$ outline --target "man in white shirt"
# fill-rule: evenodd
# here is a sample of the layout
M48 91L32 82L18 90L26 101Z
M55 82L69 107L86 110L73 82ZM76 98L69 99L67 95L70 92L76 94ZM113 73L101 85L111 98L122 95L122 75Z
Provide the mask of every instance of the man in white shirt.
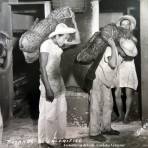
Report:
M89 126L90 138L91 138L95 140L101 141L101 142L106 140L102 133L105 127L109 128L104 130L111 130L111 125L110 121L111 121L112 104L112 99L111 88L113 85L113 81L115 78L117 69L118 61L118 55L117 48L113 39L111 37L108 41L110 47L108 46L96 70L95 75L96 73L96 77L93 81L93 85L91 90L90 91L90 128ZM115 131L115 132L119 133L116 131Z
M67 46L78 44L80 43L80 38L79 33L76 22L74 16L71 18L75 28L68 27L68 26L62 23L58 24L56 27L55 31L50 34L48 39L42 43L41 47L40 48L40 62L41 72L40 89L41 93L40 97L39 112L40 110L38 125L38 139L39 147L42 148L48 147L52 147L54 138L58 139L62 139L65 137L66 119L67 107L67 103L65 97L65 88L63 80L60 69L61 55L63 52L62 48L64 45ZM75 39L70 42L68 40L70 36L73 32L75 34L74 38Z
M122 38L120 40L120 45L116 46L114 41L111 37L108 41L108 42L110 46L107 47L105 52L97 68L95 73L96 77L93 82L93 86L90 92L90 138L100 141L104 141L107 139L102 135L117 135L121 134L117 131L111 128L111 116L113 105L113 100L112 96L111 89L112 88L116 86L118 82L118 78L117 76L119 67L126 56L131 56L131 54L136 54L137 50L135 45L133 41L131 40L126 39Z

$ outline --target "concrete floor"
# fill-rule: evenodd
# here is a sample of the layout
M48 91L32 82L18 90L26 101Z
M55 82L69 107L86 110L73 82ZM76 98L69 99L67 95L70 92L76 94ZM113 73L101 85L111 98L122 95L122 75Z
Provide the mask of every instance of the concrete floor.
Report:
M67 127L67 133L66 137L69 138L73 138L74 144L69 144L68 141L65 145L66 148L70 147L71 148L80 148L84 147L89 148L93 147L93 148L97 147L100 148L140 148L145 147L143 148L148 148L148 130L142 130L140 121L136 121L138 122L132 122L129 124L124 124L121 122L117 123L113 123L112 126L115 129L120 131L121 132L120 136L106 136L107 140L105 143L101 143L96 141L90 140L88 136L88 129L85 125L85 127L80 127L72 126ZM37 126L33 126L32 121L32 120L28 118L26 119L21 119L18 118L11 120L10 126L4 129L3 138L3 145L0 145L0 148L36 148L38 147L37 142Z

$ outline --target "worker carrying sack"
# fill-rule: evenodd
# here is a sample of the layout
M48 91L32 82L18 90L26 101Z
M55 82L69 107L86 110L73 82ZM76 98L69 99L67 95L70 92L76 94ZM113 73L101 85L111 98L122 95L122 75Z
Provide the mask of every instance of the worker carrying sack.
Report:
M110 23L112 24L107 24L107 25L101 28L100 27L100 32L95 32L93 35L82 47L80 51L77 55L75 61L73 65L73 72L75 76L76 80L79 85L84 91L89 93L91 88L92 88L93 81L96 77L95 72L105 51L107 46L109 46L108 42L106 41L110 38L111 38L115 41L116 45L118 45L121 38L130 39L132 38L133 34L128 30L118 26L114 23Z
M37 18L36 20L29 30L27 31L23 34L22 35L19 41L19 46L21 51L23 51L25 58L26 62L28 63L32 63L38 59L39 57L39 49L42 42L47 38L50 33L54 31L57 24L61 23L65 23L66 19L71 18L73 13L71 9L72 8L66 7L62 7L64 8L60 8L53 11L44 19L40 21Z

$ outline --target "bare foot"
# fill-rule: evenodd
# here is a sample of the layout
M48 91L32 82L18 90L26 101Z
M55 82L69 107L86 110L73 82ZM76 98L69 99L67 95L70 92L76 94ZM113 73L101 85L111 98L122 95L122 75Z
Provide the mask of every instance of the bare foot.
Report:
M108 131L103 131L102 134L105 135L119 135L121 133L119 131L112 129Z
M123 123L126 124L130 123L130 120L128 118L124 118Z
M118 117L115 121L115 122L119 122L123 121L123 117Z
M106 138L101 134L94 136L89 136L90 138L91 139L102 142L106 141Z
M40 146L37 148L48 148L48 145L46 143L42 143L38 145Z

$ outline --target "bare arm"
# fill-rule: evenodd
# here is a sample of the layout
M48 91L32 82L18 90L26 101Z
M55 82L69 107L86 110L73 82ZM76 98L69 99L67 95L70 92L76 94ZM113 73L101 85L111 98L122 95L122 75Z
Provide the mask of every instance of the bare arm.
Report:
M109 41L108 42L112 50L111 55L108 59L110 61L108 63L110 67L114 69L117 65L117 48L113 39L111 38L107 40Z
M138 42L136 37L134 36L132 36L132 39L135 44L137 44L137 42Z
M134 36L133 35L132 40L135 44L136 47L138 41L136 37ZM138 49L137 52L136 57L138 54ZM135 58L135 57L134 56L134 58Z
M75 15L74 14L72 15L72 22L74 24L74 27L76 29L75 36L74 36L74 40L71 41L67 41L65 43L66 46L77 45L77 44L80 44L81 41L80 41L80 34L79 34L79 31L77 26L77 23L76 24ZM73 13L73 12L72 12Z
M47 63L48 59L48 53L44 52L43 52L41 53L40 54L40 64L41 78L43 83L45 87L46 93L46 99L50 101L51 102L52 102L54 98L54 94L52 90L49 82L48 79L46 68Z

